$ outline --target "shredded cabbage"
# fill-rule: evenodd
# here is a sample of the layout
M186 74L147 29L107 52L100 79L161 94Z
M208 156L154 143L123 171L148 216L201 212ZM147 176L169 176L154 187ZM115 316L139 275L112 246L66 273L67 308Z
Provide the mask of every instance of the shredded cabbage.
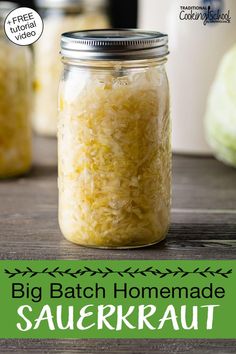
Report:
M102 247L120 247L137 246L151 244L161 240L165 237L169 223L171 165L168 86L165 73L160 66L126 74L121 69L120 74L102 71L98 73L83 69L73 68L67 73L66 81L61 84L59 99L59 108L60 112L58 129L59 151L59 220L61 229L66 238L73 242L83 245Z
M75 29L80 30L98 28L106 28L108 25L108 21L104 15L97 13L98 14L93 14L58 16L49 16L44 21L44 32L41 38L35 43L35 78L34 82L35 100L33 119L34 130L39 134L51 136L56 136L57 126L57 103L59 80L62 69L62 66L59 55L60 49L60 37L63 32L71 31Z
M5 39L0 39L0 177L5 178L24 173L30 168L32 159L31 154L31 123L30 119L31 107L31 99L30 95L31 91L30 64L30 54L27 48L18 47L13 45Z

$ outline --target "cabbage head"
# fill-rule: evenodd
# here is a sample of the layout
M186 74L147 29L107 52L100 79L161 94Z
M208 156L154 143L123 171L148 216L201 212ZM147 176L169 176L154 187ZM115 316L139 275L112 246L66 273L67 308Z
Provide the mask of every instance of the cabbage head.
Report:
M219 160L236 167L236 45L228 51L224 56L221 62L214 82L209 95L206 116L205 118L206 134L208 142L212 148L215 155Z

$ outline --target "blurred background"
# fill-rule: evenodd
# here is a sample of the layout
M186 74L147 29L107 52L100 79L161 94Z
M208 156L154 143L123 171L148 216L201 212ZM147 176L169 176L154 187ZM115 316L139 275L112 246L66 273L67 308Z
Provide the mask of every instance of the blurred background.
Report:
M136 28L137 26L137 18L138 4L138 0L108 0L107 3L107 10L111 20L111 23L112 27L121 28L125 27L126 28ZM35 1L25 0L21 0L17 2L22 6L28 6L36 9L36 5Z
M180 2L171 0L18 0L20 5L36 8L43 16L45 25L43 35L34 47L34 66L35 70L34 87L35 99L33 119L34 131L40 135L55 136L57 114L56 110L58 79L61 68L58 53L60 49L60 33L77 29L108 28L138 28L158 31L168 33L170 53L167 66L171 95L171 113L173 125L172 144L174 153L205 156L213 155L227 164L236 166L236 94L235 90L236 74L236 0L184 0ZM181 11L181 6L197 6L201 10L195 10L197 16L206 16L208 9L212 14L222 16L218 21L211 20L204 22L200 19L192 21L190 17L192 11L188 10Z

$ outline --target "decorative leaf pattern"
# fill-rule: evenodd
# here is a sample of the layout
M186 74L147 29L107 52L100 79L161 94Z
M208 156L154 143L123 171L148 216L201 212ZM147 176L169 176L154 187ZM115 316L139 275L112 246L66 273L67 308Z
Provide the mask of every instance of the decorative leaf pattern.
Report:
M103 269L98 268L92 269L86 266L84 268L78 269L74 271L70 268L64 270L57 267L51 270L46 268L41 271L35 270L29 267L23 270L16 268L11 271L7 269L4 270L6 275L10 278L17 276L21 276L23 277L27 275L31 278L41 274L50 276L54 278L58 276L68 276L76 278L86 275L95 276L99 276L104 278L112 274L116 274L121 277L128 276L134 278L137 276L142 276L144 277L150 274L157 277L162 278L169 276L178 276L182 278L192 275L198 275L205 278L219 276L227 278L232 274L232 269L225 271L221 268L214 270L209 267L203 269L197 268L192 271L185 270L181 267L177 267L177 269L172 270L168 268L162 270L152 267L152 266L145 269L134 268L130 267L126 269L122 270L114 270L110 268L106 267Z

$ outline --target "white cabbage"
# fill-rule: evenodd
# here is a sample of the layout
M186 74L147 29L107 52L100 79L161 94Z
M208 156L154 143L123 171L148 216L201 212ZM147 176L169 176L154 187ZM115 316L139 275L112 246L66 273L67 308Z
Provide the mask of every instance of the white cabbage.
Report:
M209 96L206 117L206 128L207 138L217 158L236 167L236 46L234 46L223 58Z

